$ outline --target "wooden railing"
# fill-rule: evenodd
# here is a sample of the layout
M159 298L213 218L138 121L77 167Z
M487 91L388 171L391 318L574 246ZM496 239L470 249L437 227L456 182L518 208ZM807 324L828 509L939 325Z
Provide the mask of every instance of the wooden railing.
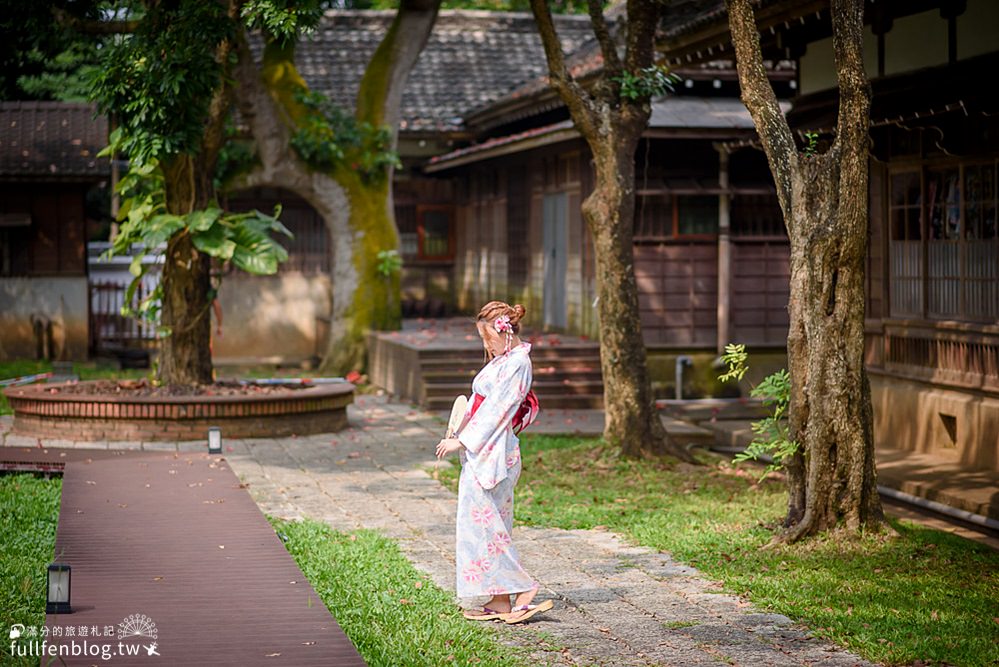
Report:
M925 381L947 387L976 389L999 394L999 326L980 326L947 322L935 323L897 320L868 322L865 334L866 360L869 369L888 375Z
M156 346L155 324L149 322L122 315L121 310L127 291L127 285L114 281L90 282L90 339L91 350L97 353L121 351L127 349L147 349ZM146 295L151 287L145 283L141 283L136 291L133 305L137 305Z

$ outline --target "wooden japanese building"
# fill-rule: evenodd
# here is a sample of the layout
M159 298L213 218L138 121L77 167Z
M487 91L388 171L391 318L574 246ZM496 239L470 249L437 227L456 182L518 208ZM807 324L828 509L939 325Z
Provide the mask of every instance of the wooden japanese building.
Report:
M88 215L92 212L95 188L110 178L110 165L96 155L107 143L107 124L104 118L96 118L92 105L51 102L1 102L0 107L0 359L28 358L83 359L88 353L88 320L89 304L86 242Z
M994 84L999 57L999 4L991 0L880 0L866 3L865 64L872 84L870 184L870 221L866 337L867 362L872 382L877 441L894 448L936 452L969 467L999 470L999 234L997 228L999 145L999 92ZM828 1L788 2L764 0L756 11L765 55L796 61L798 90L788 117L793 129L816 132L827 140L836 124L837 98ZM675 0L672 4L688 18L662 34L658 48L677 67L732 54L723 0Z

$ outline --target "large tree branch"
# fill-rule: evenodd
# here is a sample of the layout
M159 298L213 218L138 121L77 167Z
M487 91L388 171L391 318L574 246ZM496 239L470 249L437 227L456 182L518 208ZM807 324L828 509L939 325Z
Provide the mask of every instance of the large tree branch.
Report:
M407 80L432 31L442 0L402 0L391 26L369 62L359 88L356 111L356 117L375 126L388 126L392 132L394 148L397 140L401 99Z
M864 0L833 0L831 5L833 29L833 43L839 91L839 103L836 140L834 150L840 160L839 196L841 200L867 191L868 177L870 88L863 62L862 44ZM852 249L854 253L866 252L866 233L858 233L866 230L866 219L856 219L852 216L842 220L843 225L849 225L859 232L846 236L858 244ZM866 207L849 209L866 216Z
M625 67L631 74L636 74L652 65L654 61L654 38L657 30L660 14L660 3L656 0L628 0L627 5L628 27L626 42Z
M589 95L572 77L567 69L560 41L546 0L530 0L531 8L536 20L549 68L550 82L568 108L578 130L589 140L597 136L597 118L587 102Z
M222 69L220 86L216 90L209 105L208 113L202 146L203 164L209 166L211 171L214 171L218 156L225 142L225 126L233 106L234 94L232 82L232 66L229 59L235 47L232 39L225 39L217 46L215 56ZM228 17L234 21L238 15L240 3L236 0L229 0L227 10ZM206 172L203 176L209 178L212 176Z
M609 78L619 76L622 71L622 65L615 42L609 31L603 11L602 0L588 0L588 8L594 33L600 46L604 62L604 70Z
M785 118L768 77L761 53L760 38L750 0L726 0L731 34L736 54L737 68L743 101L752 117L775 179L778 198L786 220L790 219L792 192L792 173L797 167L797 151L792 133Z

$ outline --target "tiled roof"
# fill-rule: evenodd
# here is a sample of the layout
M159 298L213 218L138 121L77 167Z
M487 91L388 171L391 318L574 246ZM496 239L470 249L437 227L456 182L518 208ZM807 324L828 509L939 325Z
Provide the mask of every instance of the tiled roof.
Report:
M743 103L738 98L720 97L716 98L685 96L668 96L652 104L652 112L649 123L649 128L727 129L753 130L755 128L752 118Z
M659 35L669 38L673 38L691 31L703 25L727 16L727 11L724 0L665 0L665 7L663 11L663 20L660 26Z
M753 131L755 127L749 112L739 99L684 96L667 96L653 102L648 128L652 130L682 129L687 130L726 130ZM467 162L471 156L481 159L492 156L498 149L505 148L507 152L512 152L511 147L522 142L560 133L573 128L572 121L566 120L561 122L509 135L489 139L481 143L462 148L434 157L429 161L430 171L445 169L456 161ZM786 114L790 107L790 103L781 101L781 108Z
M409 78L401 103L401 129L405 131L453 131L462 129L462 116L471 109L498 99L525 82L547 73L547 65L533 16L526 13L442 10L427 44ZM324 20L312 35L303 39L296 48L296 65L310 87L324 93L345 108L353 108L358 86L368 61L387 31L395 11L332 10L326 13ZM571 52L593 37L588 16L557 16L555 20L565 51Z
M0 176L35 177L74 177L87 176L102 177L110 171L107 159L99 159L95 156L108 143L108 129L106 116L95 117L95 107L87 104L52 102L1 102L0 107Z

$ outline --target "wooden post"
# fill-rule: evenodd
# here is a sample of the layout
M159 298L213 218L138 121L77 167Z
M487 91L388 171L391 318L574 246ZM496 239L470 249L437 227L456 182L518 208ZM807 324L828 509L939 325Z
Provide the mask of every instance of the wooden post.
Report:
M729 153L723 145L715 145L719 155L719 168L718 183L721 191L719 195L718 268L717 321L717 353L721 354L728 343L732 342L729 337L730 323L731 258L730 223L730 202L728 168Z

